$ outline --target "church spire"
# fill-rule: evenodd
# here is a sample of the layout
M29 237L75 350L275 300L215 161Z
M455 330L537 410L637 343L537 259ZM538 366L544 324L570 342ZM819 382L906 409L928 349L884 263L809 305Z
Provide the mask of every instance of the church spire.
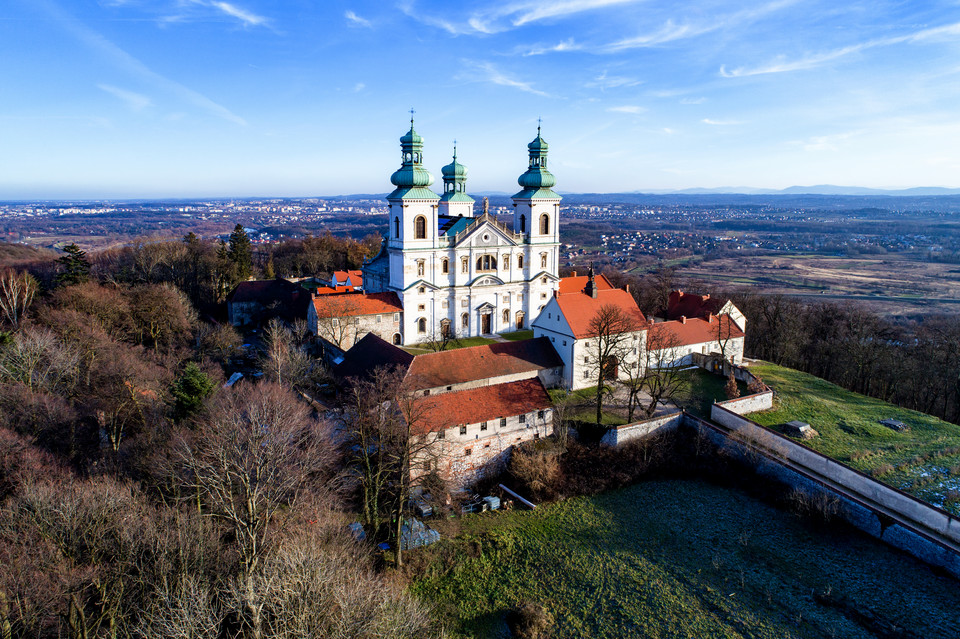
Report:
M467 173L467 168L457 160L457 152L456 141L454 141L453 159L451 163L445 166L441 170L444 187L440 202L442 215L462 215L466 217L472 216L474 199L466 194L465 188Z
M547 169L547 163L548 145L541 135L541 125L538 119L537 137L528 146L529 161L527 171L519 177L518 184L524 189L519 193L515 194L513 198L554 198L559 199L558 195L551 190L556 183L556 179Z
M391 183L397 187L388 197L388 199L436 199L437 195L427 188L434 182L434 178L423 166L423 139L414 129L413 109L411 109L411 123L410 130L400 138L402 153L402 166L391 175Z

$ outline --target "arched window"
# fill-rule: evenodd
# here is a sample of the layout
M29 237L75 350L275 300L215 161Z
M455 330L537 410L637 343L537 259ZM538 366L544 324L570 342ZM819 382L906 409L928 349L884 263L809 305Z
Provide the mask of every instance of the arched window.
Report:
M422 334L426 334L426 326L427 322L425 318L419 318L417 321L417 327L418 333Z
M525 216L521 214L520 219L520 225L519 231L520 233L524 233L526 231L525 226Z
M449 263L448 259L445 258L441 260L441 269L443 274L448 274L449 272Z
M426 239L427 235L426 226L426 218L423 216L416 216L414 223L415 239Z
M400 333L395 333L393 336L393 344L396 345L400 345L401 343L401 337Z
M524 328L524 318L525 316L523 312L518 312L515 317L516 321L516 327L519 331Z
M502 313L502 321L504 328L509 327L510 319L510 313L509 309L505 309Z
M540 232L543 236L549 234L549 216L546 214L542 214L540 218Z
M469 327L469 314L464 312L461 316L461 325L462 329L467 330Z
M477 270L482 270L486 271L491 270L497 270L497 260L495 256L487 255L483 255L485 256L478 257L476 265Z
M518 255L517 262L517 267L521 269L523 268L523 255L521 254L522 255Z
M394 237L399 239L400 233L400 222L399 217L395 218Z

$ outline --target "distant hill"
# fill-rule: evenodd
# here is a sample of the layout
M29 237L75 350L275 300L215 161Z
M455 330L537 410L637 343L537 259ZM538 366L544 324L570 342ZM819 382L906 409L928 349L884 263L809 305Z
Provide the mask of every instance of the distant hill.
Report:
M15 267L20 265L37 261L48 260L56 257L58 253L45 249L38 249L34 247L17 243L12 243L0 241L0 268L11 267Z

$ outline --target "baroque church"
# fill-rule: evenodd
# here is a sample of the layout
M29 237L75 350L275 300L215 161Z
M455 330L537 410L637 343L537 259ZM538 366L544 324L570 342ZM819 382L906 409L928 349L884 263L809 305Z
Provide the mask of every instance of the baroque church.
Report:
M442 168L443 194L439 196L429 188L435 180L423 165L423 138L414 130L412 117L410 130L400 139L402 164L390 177L395 189L388 195L390 223L389 232L379 254L362 268L365 293L395 293L402 303L401 339L404 344L436 340L444 336L469 337L528 328L558 289L560 197L552 189L557 181L547 168L548 145L537 129L537 137L528 144L528 168L518 179L521 190L512 196L514 211L511 229L488 212L485 200L481 215L474 215L474 200L466 192L467 168L458 161L455 147L452 162Z

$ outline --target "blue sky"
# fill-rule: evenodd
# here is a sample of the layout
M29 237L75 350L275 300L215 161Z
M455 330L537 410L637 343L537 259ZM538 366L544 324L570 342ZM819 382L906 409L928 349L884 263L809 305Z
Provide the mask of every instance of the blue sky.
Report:
M875 187L960 186L960 2L704 1L556 0L549 2L242 0L6 0L0 19L0 198L264 196L304 196L389 191L389 175L399 164L398 138L407 130L410 107L416 110L416 129L425 137L427 166L437 178L456 138L472 191L514 191L540 116L560 191L597 192L740 186L775 188L826 183Z

